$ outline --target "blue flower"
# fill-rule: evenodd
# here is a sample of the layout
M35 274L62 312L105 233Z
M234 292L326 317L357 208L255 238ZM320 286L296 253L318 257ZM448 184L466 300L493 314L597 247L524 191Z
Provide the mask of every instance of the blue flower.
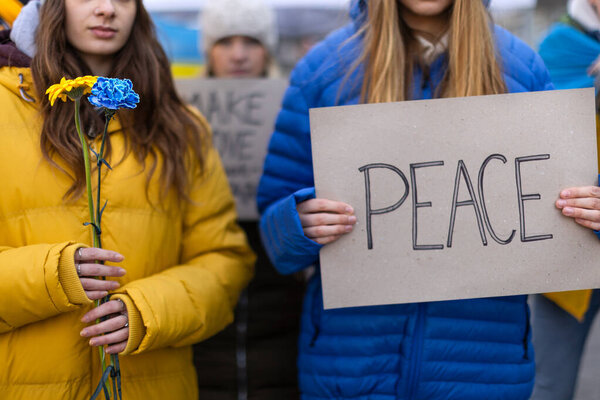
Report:
M91 104L97 107L101 107L112 110L116 110L122 108L127 108L131 109L135 108L140 99L138 94L132 89L132 82L128 79L123 79L99 77L96 82L92 87L91 94L88 98Z

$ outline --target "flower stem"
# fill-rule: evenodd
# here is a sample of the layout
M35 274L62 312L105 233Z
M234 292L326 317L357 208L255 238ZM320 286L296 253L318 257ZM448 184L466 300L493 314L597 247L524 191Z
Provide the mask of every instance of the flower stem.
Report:
M92 192L91 181L91 170L89 156L89 151L88 147L87 142L81 130L80 113L80 101L78 98L75 102L75 122L76 128L82 147L84 162L85 171L86 187L90 217L92 223L95 223L94 214L94 209ZM93 243L95 248L97 245L97 235L94 229L93 231Z
M101 179L102 175L101 173L103 162L103 158L106 139L109 123L111 119L115 112L105 112L105 124L103 133L102 138L100 150L97 154L97 172L98 176L97 183L97 191L96 214L96 223L98 228L100 228L102 207L100 206L101 196ZM101 247L101 239L98 234L98 247L102 248Z
M93 243L94 247L99 247L99 238L97 234L95 226L96 222L94 216L94 209L92 192L91 181L91 170L89 156L89 151L87 142L81 130L80 111L80 99L75 99L75 122L76 128L82 147L84 161L87 197L91 223L92 223ZM104 350L102 346L98 347L103 373L106 369L106 363ZM97 308L101 304L97 299L95 302ZM109 398L110 396L110 389L106 388L109 390Z

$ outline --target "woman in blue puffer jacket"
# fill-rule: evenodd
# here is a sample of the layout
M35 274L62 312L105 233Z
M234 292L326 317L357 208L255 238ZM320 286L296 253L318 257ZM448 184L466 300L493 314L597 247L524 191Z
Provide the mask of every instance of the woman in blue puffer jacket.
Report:
M485 2L466 0L353 0L351 8L352 23L333 33L301 60L293 72L271 142L258 192L262 238L271 259L280 273L289 274L317 264L320 248L352 230L356 220L351 205L324 199L315 199L308 110L314 107L544 90L552 88L547 70L538 56L520 40L490 22ZM319 267L306 292L299 341L299 382L303 400L344 399L365 400L420 399L437 400L528 399L534 382L534 357L530 343L529 314L525 296L323 310Z

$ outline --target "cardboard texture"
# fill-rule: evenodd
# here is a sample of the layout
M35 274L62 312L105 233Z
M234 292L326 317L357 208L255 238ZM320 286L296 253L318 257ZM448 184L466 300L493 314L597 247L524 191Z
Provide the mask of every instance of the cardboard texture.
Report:
M569 90L326 108L311 110L311 133L317 197L347 202L354 207L358 222L353 232L322 249L320 256L325 308L329 308L498 296L600 287L600 242L592 231L563 216L554 204L561 189L576 186L597 185L596 137L593 89Z
M239 220L252 221L259 219L256 203L256 192L267 150L268 144L287 84L284 80L258 79L180 79L175 82L179 92L185 101L198 108L211 124L214 143L220 153L236 203Z

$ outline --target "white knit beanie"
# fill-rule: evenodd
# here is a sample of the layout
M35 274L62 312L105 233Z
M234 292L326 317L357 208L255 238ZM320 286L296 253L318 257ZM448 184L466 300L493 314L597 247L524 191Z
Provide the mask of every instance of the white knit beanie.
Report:
M206 0L200 19L200 23L203 39L203 52L208 53L215 43L224 38L238 35L251 37L259 41L273 55L277 45L278 35L275 14L262 0Z

